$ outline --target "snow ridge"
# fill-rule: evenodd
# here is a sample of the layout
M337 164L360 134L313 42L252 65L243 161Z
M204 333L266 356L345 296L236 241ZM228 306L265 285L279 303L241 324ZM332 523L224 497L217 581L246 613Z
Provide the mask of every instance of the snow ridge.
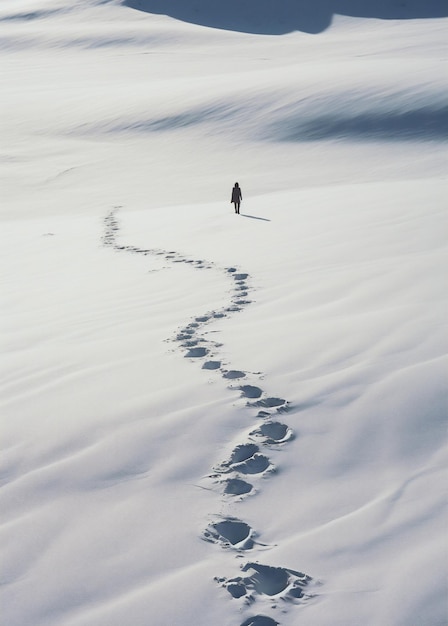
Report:
M245 383L249 372L229 368L219 358L220 343L206 338L205 327L215 320L229 317L250 304L250 275L233 267L218 268L214 263L199 259L188 258L178 252L154 248L143 248L117 243L119 228L115 207L106 217L103 244L118 252L163 256L168 262L189 264L196 269L219 269L225 272L233 282L233 295L229 304L218 310L213 310L197 316L183 327L171 340L180 347L185 358L202 363L202 369L219 373L224 380L231 381L229 389L239 394L247 409L255 412L258 425L247 433L241 433L240 443L233 448L226 459L217 462L208 476L204 480L221 493L221 511L225 511L227 505L257 494L262 480L275 474L276 469L268 455L270 448L278 448L295 438L292 429L280 420L280 416L288 412L289 402L282 398L269 396L258 386ZM257 561L248 561L239 566L240 574L230 577L215 576L215 581L230 594L232 599L240 601L242 611L255 603L274 616L278 610L281 602L281 612L286 612L288 605L303 605L317 594L313 590L319 583L310 576L301 572L283 567L274 567L262 564ZM202 539L226 550L233 558L241 559L250 551L265 550L270 547L259 541L257 532L249 524L235 517L222 512L218 515L214 515L202 534ZM280 623L271 616L258 614L249 617L239 626L275 626Z

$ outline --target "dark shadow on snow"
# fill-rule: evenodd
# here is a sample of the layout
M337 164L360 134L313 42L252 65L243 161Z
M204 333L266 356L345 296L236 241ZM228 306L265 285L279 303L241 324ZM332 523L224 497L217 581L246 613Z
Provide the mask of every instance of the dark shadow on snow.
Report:
M188 0L124 0L123 4L135 9L150 13L167 15L179 20L208 27L240 32L258 34L280 35L294 31L301 31L311 33L320 33L329 27L335 14L367 18L392 19L422 19L448 16L448 2L444 0Z
M291 116L272 124L269 133L275 141L317 141L334 139L399 141L414 140L420 140L445 141L448 137L448 106L428 104L414 110L402 111L387 111L383 113L376 111L346 115L342 112L335 112L330 115L318 115L312 119L307 119L303 116Z
M244 217L257 220L270 222L271 221L270 219L256 216L245 214L240 213L241 216Z

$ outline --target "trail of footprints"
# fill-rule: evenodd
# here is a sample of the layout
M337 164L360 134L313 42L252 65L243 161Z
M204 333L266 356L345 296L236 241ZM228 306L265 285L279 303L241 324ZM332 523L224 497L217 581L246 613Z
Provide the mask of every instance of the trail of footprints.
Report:
M247 372L227 368L219 359L219 343L205 339L203 328L215 320L228 317L241 310L250 303L249 275L233 267L223 268L233 283L231 301L229 305L217 311L211 311L195 318L177 332L172 341L179 345L185 357L201 363L202 369L219 373L229 384L229 389L238 392L247 409L255 412L256 425L230 453L228 457L216 463L206 480L211 482L213 487L221 490L224 501L236 502L257 493L257 487L261 480L275 473L275 467L269 457L269 449L282 447L294 438L294 433L282 420L282 415L288 411L289 405L286 399L268 396L260 387L249 383ZM229 594L232 599L241 603L241 611L255 604L265 611L275 615L279 612L286 612L288 604L304 604L315 595L313 589L317 584L309 575L287 568L264 565L256 561L249 561L240 566L238 575L228 578L215 576L215 581ZM239 558L259 548L266 549L266 545L260 542L256 531L243 521L232 516L216 516L203 531L202 538L234 553ZM146 255L157 255L173 263L186 263L197 269L221 269L201 259L190 259L176 252L157 249L144 249L133 246L118 244L116 238L119 228L114 210L106 216L103 244L117 251ZM247 618L240 626L274 626L280 623L268 615L258 614Z

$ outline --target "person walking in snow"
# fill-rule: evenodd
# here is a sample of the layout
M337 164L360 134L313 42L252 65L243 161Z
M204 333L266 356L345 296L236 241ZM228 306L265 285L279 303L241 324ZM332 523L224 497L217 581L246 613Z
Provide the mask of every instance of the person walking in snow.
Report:
M234 205L235 209L235 213L239 214L240 212L240 204L242 200L242 194L241 189L238 182L236 182L232 190L231 201Z

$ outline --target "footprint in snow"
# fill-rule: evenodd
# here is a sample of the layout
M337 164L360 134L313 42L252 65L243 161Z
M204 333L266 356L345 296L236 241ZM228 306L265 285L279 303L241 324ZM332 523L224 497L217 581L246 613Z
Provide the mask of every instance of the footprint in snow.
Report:
M223 377L227 379L235 379L242 378L246 377L246 376L245 372L240 371L236 370L229 370L223 372Z
M252 562L244 564L241 569L244 575L228 579L224 578L214 578L217 582L227 590L234 599L244 599L248 604L264 597L274 598L295 603L309 599L311 595L306 593L306 588L313 581L311 577L303 573L288 568L268 566Z
M246 385L239 387L240 391L241 391L243 396L250 399L255 399L260 398L263 392L261 389L255 386L247 385Z
M214 543L220 543L223 547L230 548L234 548L238 550L249 550L253 548L254 544L254 539L255 533L249 525L235 518L226 518L221 521L210 524L203 534L204 540Z
M207 348L203 347L192 347L185 355L186 358L200 358L205 356L209 353L208 352Z
M254 403L251 403L250 406L256 407L271 408L275 408L277 411L282 410L287 410L288 406L288 402L284 399L276 397L267 397L269 398L264 398Z
M232 466L232 470L246 475L250 475L261 474L268 471L273 472L275 468L271 463L268 457L261 454L256 454L242 463L235 464Z
M268 457L260 453L259 448L256 444L250 443L237 445L232 452L230 458L219 465L215 469L218 473L225 474L234 472L246 475L252 475L261 474L269 470L270 472L274 471L274 467L271 463Z
M208 361L203 364L202 369L211 370L218 370L221 366L221 362L219 361Z
M203 323L207 322L210 318L209 316L203 315L205 316L200 316L195 318L196 322Z
M182 347L186 348L190 348L196 346L202 340L198 339L191 339L190 337L182 343Z
M225 484L224 493L228 495L236 496L249 494L253 490L253 486L245 481L237 478L229 479L224 481Z
M186 340L190 340L192 335L194 334L193 331L187 332L186 330L185 332L178 334L175 339L178 341L182 342Z
M263 443L268 445L271 444L278 444L285 443L292 440L294 437L293 431L285 424L278 422L267 421L258 428L250 432L249 437L262 439Z
M230 459L222 464L225 467L229 467L237 463L240 463L247 460L252 457L259 452L259 447L254 444L250 443L248 444L241 444L235 447L231 454Z

